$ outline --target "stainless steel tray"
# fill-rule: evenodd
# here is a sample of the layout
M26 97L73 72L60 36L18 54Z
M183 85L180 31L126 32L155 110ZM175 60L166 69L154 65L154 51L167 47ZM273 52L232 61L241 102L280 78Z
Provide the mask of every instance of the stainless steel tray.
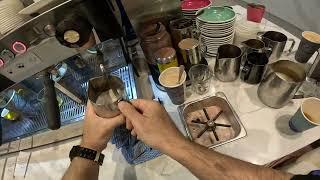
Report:
M190 140L194 141L195 139L191 136L191 131L187 123L187 115L190 113L201 110L204 108L212 106L217 106L221 108L223 110L226 121L230 124L233 131L234 131L234 135L229 139L224 141L218 142L215 144L208 146L208 148L212 148L226 144L239 139L245 137L247 133L238 116L232 107L227 98L223 92L217 92L215 96L207 97L181 105L178 108L179 115L188 136Z
M43 105L35 99L35 103L31 103L32 105L32 110L37 110L37 114L29 117L25 115L26 112L29 112L29 109L25 109L23 119L16 121L10 121L0 118L0 122L2 125L2 143L6 143L27 137L37 133L40 133L44 131L48 131L46 121L46 116L44 112ZM67 96L62 93L58 91L58 95L63 99L63 104L60 108L61 122L62 126L77 122L83 120L85 112L85 105L79 104L74 101ZM134 80L134 76L132 66L130 63L128 66L125 66L114 71L110 74L117 76L123 80L125 84L126 89L126 93L129 99L136 99L137 97L136 88ZM86 94L88 83L89 82L85 81L86 77L82 76L75 72L71 76L78 76L76 80L83 83L78 88L84 97Z

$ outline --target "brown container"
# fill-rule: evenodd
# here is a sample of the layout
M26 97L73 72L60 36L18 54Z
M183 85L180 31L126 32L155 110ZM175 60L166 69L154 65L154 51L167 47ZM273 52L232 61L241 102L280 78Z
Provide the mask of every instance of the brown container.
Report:
M139 34L139 35L141 39L141 46L146 58L148 63L151 64L155 65L156 61L154 57L154 53L158 50L164 47L171 47L172 45L170 34L166 31L165 27L162 23L158 22L159 23L147 25L143 28Z
M170 22L170 30L173 42L173 47L177 49L179 48L178 43L184 39L193 37L193 24L192 20L184 18L179 18L181 19L177 19Z

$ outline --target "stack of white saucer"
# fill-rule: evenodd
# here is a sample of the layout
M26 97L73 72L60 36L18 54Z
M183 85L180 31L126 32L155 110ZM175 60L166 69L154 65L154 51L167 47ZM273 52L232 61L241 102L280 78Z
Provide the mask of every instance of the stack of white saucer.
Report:
M0 34L3 35L7 33L18 26L22 24L27 20L26 16L20 15L17 13L24 8L24 7L21 1L19 0L0 0Z

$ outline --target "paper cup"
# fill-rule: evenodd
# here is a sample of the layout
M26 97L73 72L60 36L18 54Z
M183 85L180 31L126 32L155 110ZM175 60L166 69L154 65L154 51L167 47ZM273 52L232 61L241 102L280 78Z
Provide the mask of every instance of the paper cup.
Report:
M312 56L320 47L320 34L318 34L314 32L308 31L304 31L302 34L302 38L297 51L295 55L295 59L299 62L302 63L306 63Z
M265 11L265 7L264 5L248 4L247 11L247 19L248 21L252 21L255 22L260 23L264 15Z
M185 94L186 82L185 84L186 78L187 76L185 70L183 73L180 81L178 84L179 71L179 67L172 67L167 69L160 74L159 79L160 84L164 87L173 104L178 105L184 103L185 99Z
M290 120L289 123L290 128L294 131L298 132L302 132L309 129L320 125L320 110L319 112L320 106L320 99L312 97L313 98L308 98L303 101L302 104L298 110Z

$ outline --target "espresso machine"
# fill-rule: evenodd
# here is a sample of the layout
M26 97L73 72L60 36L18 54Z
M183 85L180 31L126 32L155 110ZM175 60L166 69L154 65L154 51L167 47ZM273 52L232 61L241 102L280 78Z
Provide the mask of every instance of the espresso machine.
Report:
M2 135L0 139L2 143L9 142L29 136L39 132L58 129L62 126L83 120L87 98L88 79L101 75L99 64L103 64L107 72L121 78L125 85L126 94L129 99L136 98L135 76L128 51L126 39L113 5L109 1L99 0L66 0L59 3L49 9L36 13L31 14L28 20L14 28L0 37L0 97L1 129ZM104 53L102 59L97 57L97 51Z
M155 21L166 22L180 12L180 0L140 0L136 1L126 0L55 0L53 3L21 18L21 22L11 29L0 27L0 144L10 142L49 131L58 129L63 126L78 122L83 120L87 98L88 82L91 78L102 75L100 64L104 66L105 72L118 77L123 81L127 99L135 99L140 93L135 81L139 76L138 72L131 62L134 56L135 43L138 39L132 40L144 23ZM32 6L33 0L13 0L22 2L27 10L33 9L27 7ZM8 30L3 33L3 29Z

